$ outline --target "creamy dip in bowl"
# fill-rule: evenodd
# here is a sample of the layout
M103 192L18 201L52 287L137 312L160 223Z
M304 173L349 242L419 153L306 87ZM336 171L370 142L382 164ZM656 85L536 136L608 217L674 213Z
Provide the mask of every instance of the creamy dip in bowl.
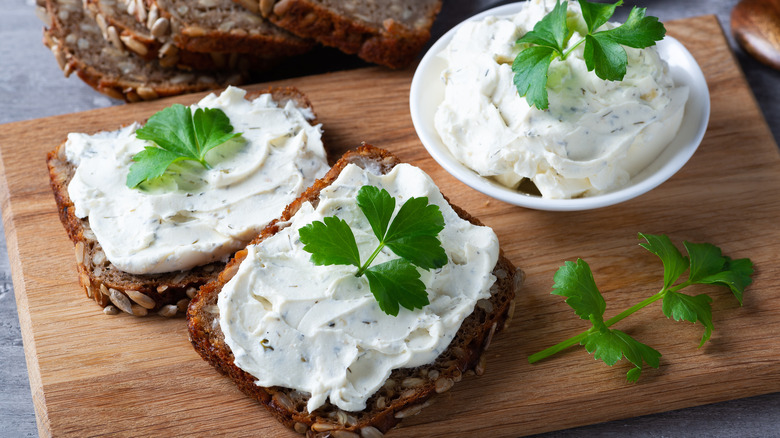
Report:
M451 43L454 39L467 43L466 51L487 45L493 59L501 57L501 47L512 46L518 37L517 23L524 20L512 16L528 8L536 21L544 15L543 1L523 2L491 9L462 23L437 41L422 60L413 78L410 99L412 120L422 143L435 160L458 179L475 189L503 201L531 208L547 210L584 210L612 205L645 193L668 179L688 161L702 139L709 117L709 95L703 74L690 53L675 38L667 37L651 50L627 49L629 60L642 65L633 72L630 64L626 79L627 101L619 101L621 90L616 90L617 83L600 81L593 72L584 72L592 77L578 78L577 65L552 66L550 70L550 109L544 112L531 108L519 97L504 66L494 62L484 70L495 80L473 80L477 91L468 98L469 89L453 89L453 83L470 78L463 71L467 66L453 66L442 54L453 58ZM560 85L561 70L570 76L564 81L585 85L586 93L603 93L583 105L582 100L559 98L554 88ZM633 113L618 122L623 128L608 127L599 120L588 130L587 119L615 116L609 112L632 107ZM568 121L564 113L575 107L571 101L590 108ZM527 132L556 136L553 140L529 137ZM552 146L573 138L568 147L556 152ZM613 128L615 132L613 144L594 152L609 140ZM467 141L467 148L459 149L451 145L460 141ZM503 128L516 128L519 138L508 138L515 133ZM579 10L575 4L570 4L570 16ZM485 28L496 29L495 36L485 34ZM470 57L479 65L478 49ZM531 30L533 21L519 25ZM561 126L552 126L557 119L561 119ZM586 145L578 150L574 142ZM524 180L519 189L514 186Z

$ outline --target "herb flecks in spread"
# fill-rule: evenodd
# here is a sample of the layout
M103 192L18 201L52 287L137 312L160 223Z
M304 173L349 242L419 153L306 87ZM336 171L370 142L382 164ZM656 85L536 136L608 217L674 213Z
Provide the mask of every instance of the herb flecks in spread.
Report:
M253 376L260 387L281 386L312 394L307 403L308 412L313 412L328 401L344 411L361 411L367 407L369 398L380 389L395 368L413 368L433 363L449 346L479 300L489 299L496 280L493 271L498 260L498 240L492 229L463 220L444 197L429 176L419 169L402 162L382 176L353 164L344 167L335 181L321 190L316 203L304 202L289 220L277 223L277 232L246 248L247 252L234 277L223 286L218 298L219 324L238 367ZM355 277L357 267L353 264L323 266L314 264L299 237L301 228L334 215L348 223L363 261L368 260L378 241L371 224L357 203L357 195L362 186L373 186L387 191L396 200L395 213L407 199L426 197L428 204L436 205L444 219L444 228L437 234L448 261L443 267L427 270L416 268L425 287L429 304L413 310L401 309L395 317L382 311L370 289L367 276ZM376 257L373 264L379 265L399 258L387 246ZM387 213L380 213L379 230L392 228ZM376 207L384 212L383 203Z
M548 109L547 83L550 64L557 58L563 60L580 45L584 43L584 58L588 71L594 71L599 78L612 81L622 81L626 73L628 58L624 46L641 49L652 46L664 37L666 30L656 17L645 16L646 9L633 7L626 22L616 28L595 31L605 24L614 13L616 7L622 5L622 0L612 4L593 3L583 0L579 0L583 18L587 26L587 32L584 37L573 45L568 43L573 33L567 22L567 0L562 3L558 0L553 10L535 25L532 31L528 32L517 40L518 44L531 45L521 51L513 61L514 83L520 96L525 96L529 105L535 106L539 109Z
M660 257L664 267L663 286L659 292L615 316L605 321L606 302L598 289L589 266L585 261L567 262L555 273L553 294L566 297L566 302L580 318L591 322L592 327L586 331L554 346L528 357L530 363L534 363L578 343L596 358L611 366L624 357L636 366L627 372L627 381L637 381L645 364L658 369L661 353L619 330L608 328L626 317L656 301L662 300L662 312L669 318L701 323L705 330L700 342L700 348L711 336L713 328L711 306L712 298L706 294L688 295L678 291L693 284L714 284L728 287L741 305L745 288L752 283L753 263L747 258L734 260L722 255L721 249L711 244L683 242L689 256L684 256L666 235L638 234L646 240L639 245ZM676 283L687 269L689 275L686 280Z
M247 101L245 90L229 87L219 95L210 94L189 108L220 109L228 117L236 132L242 132L242 141L231 140L206 154L211 170L191 161L173 163L160 177L142 183L139 190L126 185L129 168L134 164L133 157L143 152L150 143L137 137L140 126L134 123L116 131L88 134L70 133L65 146L67 160L76 167L68 192L78 218L87 218L109 261L120 270L134 274L152 274L185 270L226 258L238 249L242 248L304 190L327 171L328 167L319 125L313 125L314 114L309 108L297 106L294 100L278 102L268 93Z
M589 14L594 35L612 38L610 31L624 28L617 23L606 22L598 28L593 27L607 16L586 5L587 14L578 2L568 1L566 19L568 32L541 36L553 41L565 41L565 59L557 55L552 62L537 64L549 77L532 91L548 99L549 107L542 111L520 96L513 80L512 62L520 53L549 50L541 45L521 50L525 44L516 44L518 38L530 33L559 4L552 0L533 0L519 4L516 15L490 16L461 24L440 56L447 65L441 76L444 83L444 99L438 107L434 119L436 131L454 158L478 174L509 188L534 193L533 185L544 199L565 199L594 196L610 192L625 186L658 158L676 136L683 119L689 90L684 84L676 83L673 71L662 56L678 45L671 41L662 48L654 46L642 49L617 47L628 57L622 81L603 80L587 68L585 42L574 48L576 41L585 40L590 31L583 15ZM637 27L644 22L634 11L634 19L622 26ZM544 78L544 72L537 74L529 70L530 78Z
M183 160L197 161L207 169L212 169L204 157L210 150L232 139L241 137L241 133L234 133L228 117L220 108L197 108L193 113L190 108L179 104L175 104L154 114L143 128L136 130L136 137L142 140L148 140L154 143L135 155L127 177L127 187L134 188L145 181L162 176L168 167L175 162Z
M386 190L371 186L362 186L357 195L357 204L368 221L379 244L365 263L361 264L359 251L353 234L347 222L334 216L324 218L323 221L315 221L299 230L300 238L305 245L303 249L312 254L311 261L316 265L353 265L357 267L356 277L366 274L370 289L382 310L389 315L398 316L399 304L408 309L421 308L429 303L425 287L415 266L427 270L443 267L447 262L447 257L436 235L444 228L444 218L436 205L429 205L427 197L409 198L393 218L396 201ZM401 257L374 266L370 265L385 246Z

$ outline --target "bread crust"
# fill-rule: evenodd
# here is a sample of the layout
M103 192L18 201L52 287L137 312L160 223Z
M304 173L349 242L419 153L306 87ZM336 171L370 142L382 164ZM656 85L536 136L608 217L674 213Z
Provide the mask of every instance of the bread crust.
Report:
M275 24L301 37L314 39L323 45L335 47L349 54L354 54L367 61L399 70L410 65L430 36L430 28L441 7L441 0L436 0L425 23L418 27L410 28L390 18L386 19L381 26L372 26L365 22L347 17L309 0L280 0L274 2L274 7L264 11L269 20Z
M466 373L472 370L479 376L484 372L486 351L495 332L500 331L512 317L515 293L524 277L499 250L499 258L493 272L497 279L491 290L490 300L480 300L473 312L464 322L446 351L431 364L419 367L394 370L385 385L368 400L366 410L359 412L345 412L328 403L310 414L306 409L307 395L288 388L256 386L254 377L237 367L231 350L226 344L218 323L217 297L223 286L231 279L246 256L247 250L240 250L216 279L202 286L190 304L187 315L190 340L198 353L221 373L231 378L244 393L255 399L265 407L284 425L308 436L327 436L337 431L349 432L365 437L380 436L396 425L404 417L416 414L429 403L429 398L435 394L446 391ZM373 166L385 174L400 161L387 151L366 144L344 155L323 178L319 180L287 207L279 219L268 225L252 243L258 243L278 232L277 224L287 222L305 201L317 204L320 191L332 183L347 164L353 163L362 167ZM456 206L451 206L460 217L476 225L483 225L478 220Z
M132 274L121 271L106 260L102 248L92 232L87 218L81 219L75 216L74 205L68 194L68 186L75 172L75 167L65 159L65 140L58 147L48 153L46 159L49 171L50 183L57 206L59 218L74 246L80 283L88 298L93 299L103 308L112 303L115 308L141 317L151 312L158 312L163 316L172 316L185 311L189 300L200 286L215 278L225 266L225 262L214 262L185 271L157 274ZM278 87L247 93L245 99L252 100L266 93L271 93L274 100L281 106L292 99L299 107L314 110L308 98L293 87ZM311 122L316 125L316 119Z

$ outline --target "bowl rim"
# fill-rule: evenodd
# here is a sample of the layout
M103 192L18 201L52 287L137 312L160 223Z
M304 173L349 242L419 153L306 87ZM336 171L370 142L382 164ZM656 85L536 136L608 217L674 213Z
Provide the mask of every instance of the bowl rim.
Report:
M471 188L504 202L532 209L554 211L578 211L605 207L620 203L647 193L670 178L686 164L697 149L705 134L710 116L710 98L706 80L700 67L688 50L676 39L668 35L657 44L658 50L669 56L663 57L670 67L670 71L676 71L675 84L689 86L689 98L685 105L683 120L675 138L647 168L632 178L626 186L607 193L589 197L569 199L550 199L524 193L508 188L479 175L455 159L441 140L431 123L427 127L423 107L420 103L427 94L425 90L430 81L426 82L424 76L429 76L439 54L451 40L454 34L464 23L482 19L489 16L511 15L525 8L526 2L517 2L489 9L466 19L448 31L433 44L420 61L413 76L410 91L410 111L413 125L422 144L435 161L449 173ZM671 150L671 145L676 143L687 124L696 122L695 131L688 128L690 138L676 150ZM647 171L651 168L658 168L653 171Z

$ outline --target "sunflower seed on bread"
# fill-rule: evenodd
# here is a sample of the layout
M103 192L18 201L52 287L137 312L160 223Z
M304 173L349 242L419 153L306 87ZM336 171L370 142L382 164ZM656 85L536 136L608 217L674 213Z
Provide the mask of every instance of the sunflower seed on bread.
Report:
M158 52L161 45L144 25L138 22L127 10L127 6L123 0L84 0L83 5L87 14L92 17L106 40L110 42L111 34L116 33L127 49L133 51L137 55L147 60L154 60L158 58ZM108 31L111 26L114 30Z
M157 61L161 67L188 70L213 71L218 70L239 72L244 76L268 70L278 65L282 61L282 56L266 56L262 54L253 54L230 52L196 52L181 48L175 45L171 36L171 27L169 19L161 16L154 5L147 13L147 23L140 23L128 10L128 5L136 5L140 3L135 0L126 3L124 0L85 0L85 5L89 14L96 22L106 40L110 42L111 34L118 33L119 39L127 50L148 61Z
M499 250L497 262L492 271L495 281L489 292L489 298L480 300L463 322L448 347L432 363L412 368L395 369L381 387L367 399L365 408L361 411L346 411L327 401L311 413L306 409L311 395L305 392L280 386L264 387L256 383L257 378L237 366L234 353L228 345L221 326L219 296L248 256L248 250L238 251L217 279L204 285L190 303L187 315L191 342L203 359L234 381L242 391L259 402L281 422L297 432L311 437L344 436L380 437L404 418L418 413L429 404L433 395L447 391L470 370L481 375L485 369L484 354L494 334L502 329L510 318L516 291L520 286L523 276ZM271 223L252 243L259 246L288 226L296 213L307 204L318 205L321 191L332 185L347 166L354 164L376 175L388 174L399 162L397 158L383 150L366 145L344 155L327 174L287 207L279 219ZM475 225L481 225L479 221L458 207L452 206L457 216Z
M46 0L47 16L50 26L44 30L44 44L49 47L66 76L75 73L85 82L100 92L114 98L131 102L219 88L242 81L241 75L231 72L206 73L195 71L184 71L161 68L157 61L147 61L126 49L114 26L109 27L107 32L109 39L105 39L97 22L84 13L81 0Z
M285 57L305 53L313 47L313 42L296 36L289 32L272 24L264 18L236 5L230 0L129 0L146 5L147 11L155 11L159 18L169 20L169 32L161 37L161 41L171 41L179 48L193 52L245 53L266 58ZM150 24L147 16L135 16L143 23ZM150 30L154 30L155 23L151 23Z

